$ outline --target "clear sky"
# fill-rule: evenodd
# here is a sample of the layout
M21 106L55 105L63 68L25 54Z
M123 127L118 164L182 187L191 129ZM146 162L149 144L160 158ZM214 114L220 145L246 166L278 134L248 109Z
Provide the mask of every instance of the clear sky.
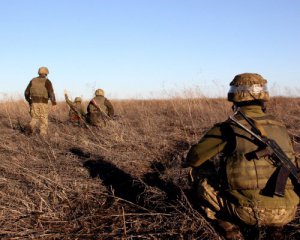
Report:
M47 66L50 71L49 78L52 82L58 99L63 99L63 89L67 88L71 97L80 96L89 100L96 88L103 88L110 98L134 98L161 97L187 89L197 89L208 96L226 95L229 83L237 73L256 72L264 76L269 82L269 88L272 94L283 94L300 95L300 1L294 0L117 0L0 0L0 92L2 96L6 94L21 97L29 81L37 75L37 71L40 66Z

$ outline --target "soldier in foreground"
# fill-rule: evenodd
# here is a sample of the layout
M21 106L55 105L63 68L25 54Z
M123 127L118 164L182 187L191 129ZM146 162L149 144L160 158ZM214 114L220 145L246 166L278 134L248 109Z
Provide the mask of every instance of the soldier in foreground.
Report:
M259 74L245 73L236 76L230 84L231 87L228 94L228 100L233 102L233 110L237 113L226 121L215 125L202 137L198 143L192 146L188 153L183 166L192 168L190 173L196 195L200 200L201 207L209 218L215 221L223 230L226 239L244 239L237 225L243 224L261 227L266 226L271 228L272 239L281 238L282 227L294 219L299 202L299 198L294 189L290 172L284 178L279 174L280 164L275 164L274 159L279 159L265 152L265 145L248 133L245 129L256 130L267 139L272 139L276 141L291 166L295 168L295 178L297 178L298 169L291 141L284 125L272 116L265 113L265 102L269 100L269 96L266 86L267 81ZM212 160L214 156L219 156L218 166L216 166L216 160ZM247 126L244 130L241 126Z
M96 126L102 127L106 126L106 122L111 119L114 115L114 109L111 103L108 99L104 97L104 91L101 89L97 89L95 92L95 96L89 103L87 109L87 119L90 124Z
M29 103L30 107L30 111L31 119L29 126L28 133L31 135L39 123L39 133L43 136L47 134L48 124L48 120L49 108L48 104L49 98L51 102L53 107L56 105L56 101L54 92L53 87L51 81L47 77L49 73L48 69L45 67L40 67L38 71L38 77L32 79L29 83L25 91L25 100Z
M85 111L82 105L82 101L81 97L76 97L74 100L74 102L70 101L68 97L67 91L65 89L64 93L65 99L70 108L69 113L69 118L71 122L77 125L81 125L84 120L85 122L86 115Z

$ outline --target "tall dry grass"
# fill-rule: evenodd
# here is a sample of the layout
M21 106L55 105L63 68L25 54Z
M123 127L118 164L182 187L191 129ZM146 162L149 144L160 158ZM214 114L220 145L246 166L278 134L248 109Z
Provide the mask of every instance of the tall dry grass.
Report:
M45 140L38 135L28 136L23 134L24 127L30 120L27 104L23 101L7 101L0 104L0 126L1 132L0 153L1 158L0 167L0 211L0 239L220 239L220 235L197 208L197 204L190 193L187 178L187 170L181 168L181 160L191 145L197 142L203 133L215 123L226 119L231 113L231 104L223 99L192 98L188 99L175 98L168 100L133 100L113 101L118 118L104 129L77 127L68 122L68 109L65 103L60 103L56 112L50 114L49 135ZM299 125L300 98L274 98L269 105L269 111L286 124L295 146L296 154L300 154L300 130ZM299 238L299 211L297 219L286 227L291 240ZM251 236L250 230L244 229L245 236Z

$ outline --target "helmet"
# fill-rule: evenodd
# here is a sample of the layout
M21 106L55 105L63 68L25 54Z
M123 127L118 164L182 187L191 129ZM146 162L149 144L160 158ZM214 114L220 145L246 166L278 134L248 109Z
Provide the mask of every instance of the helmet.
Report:
M41 75L48 75L49 73L49 71L47 67L40 67L38 71L38 74Z
M228 101L235 102L240 102L258 100L265 102L269 100L269 95L266 84L267 84L267 80L262 77L261 75L254 73L245 73L237 75L236 75L230 84L230 89L227 97Z
M98 96L104 96L104 90L100 89L98 89L95 91L95 95Z
M74 101L75 102L82 102L82 98L80 97L76 97Z

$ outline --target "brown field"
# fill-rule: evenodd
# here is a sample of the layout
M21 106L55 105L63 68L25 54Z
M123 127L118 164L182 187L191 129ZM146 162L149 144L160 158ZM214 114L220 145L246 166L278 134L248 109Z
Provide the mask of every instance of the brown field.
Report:
M118 118L104 129L77 127L68 123L68 106L64 103L60 103L56 112L50 114L49 137L44 140L39 135L27 136L23 133L25 124L30 120L27 103L8 101L0 103L0 124L1 134L0 151L1 157L0 174L0 239L222 239L212 224L204 218L202 212L197 210L197 205L190 193L187 178L187 169L181 169L181 160L191 145L197 142L203 133L215 123L226 119L231 113L231 104L223 99L187 99L176 98L169 100L133 100L113 101ZM300 153L300 98L275 98L269 104L268 111L286 124L293 141L298 158ZM300 209L298 209L297 218L285 228L288 239L300 239ZM250 236L253 229L243 228L246 239L254 239ZM264 239L264 230L261 237Z

